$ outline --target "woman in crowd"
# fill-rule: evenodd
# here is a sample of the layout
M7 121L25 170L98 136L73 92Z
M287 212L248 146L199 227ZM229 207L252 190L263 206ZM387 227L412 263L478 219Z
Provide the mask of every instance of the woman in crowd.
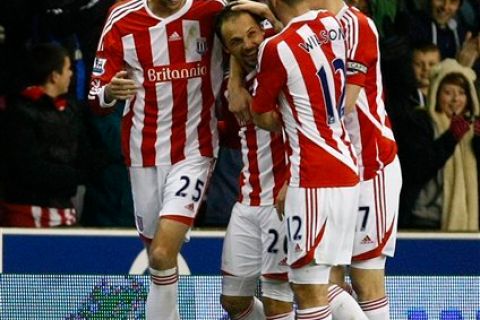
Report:
M480 154L480 128L478 96L474 86L475 74L472 69L462 66L454 59L446 59L433 70L430 84L427 108L416 110L410 118L410 123L404 123L405 127L397 129L397 138L400 158L404 174L404 185L401 197L400 225L405 228L432 229L447 231L474 231L479 229L477 159Z

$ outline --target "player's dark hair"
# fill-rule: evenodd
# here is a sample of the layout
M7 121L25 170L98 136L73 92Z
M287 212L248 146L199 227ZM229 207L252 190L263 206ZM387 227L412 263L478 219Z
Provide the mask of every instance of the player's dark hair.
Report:
M68 52L66 49L59 45L51 43L43 43L33 46L29 51L27 57L27 74L29 85L42 85L46 83L51 73L55 71L59 73L62 73L65 61L65 57L68 57Z
M232 5L228 5L219 13L218 13L215 19L215 32L217 36L220 40L223 46L226 47L226 43L222 33L222 27L224 23L233 18L238 17L243 14L247 14L251 15L258 24L261 25L261 22L265 20L265 19L259 16L247 11L241 10L232 10Z

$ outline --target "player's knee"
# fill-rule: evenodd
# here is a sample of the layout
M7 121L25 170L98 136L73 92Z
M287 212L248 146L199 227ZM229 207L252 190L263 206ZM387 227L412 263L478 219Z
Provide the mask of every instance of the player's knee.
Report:
M289 313L293 310L293 292L288 282L286 281L282 281L265 278L263 276L262 281L262 292L264 309L267 316L272 316Z
M159 270L175 267L176 265L177 253L172 251L165 247L160 246L150 247L149 257L149 261L150 267Z
M290 303L293 302L293 292L288 281L283 281L262 277L262 296L268 298L272 300Z
M381 298L385 296L385 292L384 269L363 269L356 267L352 266L351 271L352 286L357 295L360 301L366 301L375 300Z
M247 297L229 296L221 295L220 300L221 304L224 309L224 310L228 312L230 316L232 316L240 314L244 311L248 309L253 300L253 297Z

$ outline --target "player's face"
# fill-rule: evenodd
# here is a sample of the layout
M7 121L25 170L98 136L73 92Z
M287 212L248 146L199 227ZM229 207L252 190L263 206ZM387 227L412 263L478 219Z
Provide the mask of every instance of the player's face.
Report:
M431 69L440 62L440 55L438 51L431 51L423 52L418 50L413 53L412 64L416 80L419 87L428 87L430 82L429 77Z
M443 111L450 119L454 114L458 115L462 115L466 109L467 101L467 95L464 89L458 85L446 83L441 85L438 95L438 104L441 111Z
M257 61L258 47L264 39L264 31L251 15L247 13L240 15L225 22L222 27L222 32L227 51L240 61L244 65L251 68L255 68Z
M62 69L62 73L58 74L56 78L56 84L61 95L62 94L67 93L69 88L71 77L73 73L71 69L71 64L70 59L69 57L65 57L64 64Z
M431 0L431 14L433 18L438 24L443 26L447 24L449 20L453 18L457 12L459 8L460 4L460 0Z

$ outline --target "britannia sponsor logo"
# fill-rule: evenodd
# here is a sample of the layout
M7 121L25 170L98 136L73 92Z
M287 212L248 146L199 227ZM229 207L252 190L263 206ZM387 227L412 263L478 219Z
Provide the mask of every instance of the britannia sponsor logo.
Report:
M187 79L206 76L207 72L207 66L200 63L195 64L190 64L190 66L180 67L182 68L168 67L164 67L150 68L146 70L146 76L149 81L154 82L159 82L175 80L183 79Z

